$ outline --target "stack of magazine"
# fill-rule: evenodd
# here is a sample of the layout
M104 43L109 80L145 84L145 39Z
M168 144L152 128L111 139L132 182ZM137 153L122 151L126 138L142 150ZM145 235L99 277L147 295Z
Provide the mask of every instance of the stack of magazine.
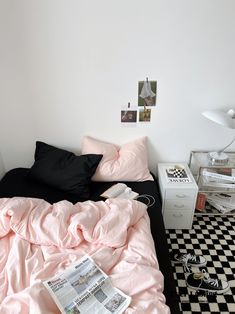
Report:
M215 208L220 212L225 214L235 210L235 194L219 193L208 193L207 196L207 202Z
M215 188L231 189L235 189L235 169L231 168L213 168L208 170L207 168L202 170L202 182L203 186Z
M202 174L202 182L203 186L223 191L222 193L207 193L206 198L207 202L215 208L222 213L227 213L235 210L235 195L228 192L235 192L235 169L229 168L213 168L211 169L203 169Z

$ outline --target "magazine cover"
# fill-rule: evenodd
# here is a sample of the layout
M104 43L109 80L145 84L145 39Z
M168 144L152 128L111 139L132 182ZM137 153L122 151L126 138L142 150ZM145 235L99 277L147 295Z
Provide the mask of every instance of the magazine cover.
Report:
M179 164L180 165L174 165L166 167L165 171L168 184L169 183L188 183L193 182L187 173L187 172L184 166Z

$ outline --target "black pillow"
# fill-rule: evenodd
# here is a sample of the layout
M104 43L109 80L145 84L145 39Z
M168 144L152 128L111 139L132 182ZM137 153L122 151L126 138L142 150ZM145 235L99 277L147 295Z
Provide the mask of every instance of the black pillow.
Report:
M91 178L94 174L99 163L103 155L88 154L86 155L77 156L73 153L47 144L37 140L36 144L35 157L35 161L29 172L29 178L30 178L70 193L76 194L85 199L89 198L89 186Z

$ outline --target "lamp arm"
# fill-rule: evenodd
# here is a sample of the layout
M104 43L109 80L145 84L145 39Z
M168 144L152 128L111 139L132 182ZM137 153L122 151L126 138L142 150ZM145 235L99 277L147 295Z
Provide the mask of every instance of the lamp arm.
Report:
M225 149L227 149L231 144L232 146L232 144L235 140L235 136L232 141L222 149L218 151L219 154L225 151Z

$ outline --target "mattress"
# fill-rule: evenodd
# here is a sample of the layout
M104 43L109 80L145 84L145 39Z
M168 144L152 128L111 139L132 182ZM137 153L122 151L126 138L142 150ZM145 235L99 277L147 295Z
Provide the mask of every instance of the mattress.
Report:
M178 298L176 292L173 276L168 247L161 210L161 202L159 190L156 181L147 181L143 182L124 182L134 191L142 195L152 195L151 199L144 197L138 199L142 202L147 203L154 200L154 204L148 207L148 213L150 220L151 231L155 246L159 267L164 277L164 294L166 298L166 303L170 308L172 313L180 313L178 305ZM33 181L29 181L27 177L29 169L25 168L16 168L7 173L0 182L0 198L23 197L37 198L42 199L52 204L63 200L67 200L73 204L85 200L79 199L76 195L63 192L46 185ZM103 199L100 196L104 191L114 184L114 182L92 182L90 187L91 193L90 200L95 201L99 201Z

